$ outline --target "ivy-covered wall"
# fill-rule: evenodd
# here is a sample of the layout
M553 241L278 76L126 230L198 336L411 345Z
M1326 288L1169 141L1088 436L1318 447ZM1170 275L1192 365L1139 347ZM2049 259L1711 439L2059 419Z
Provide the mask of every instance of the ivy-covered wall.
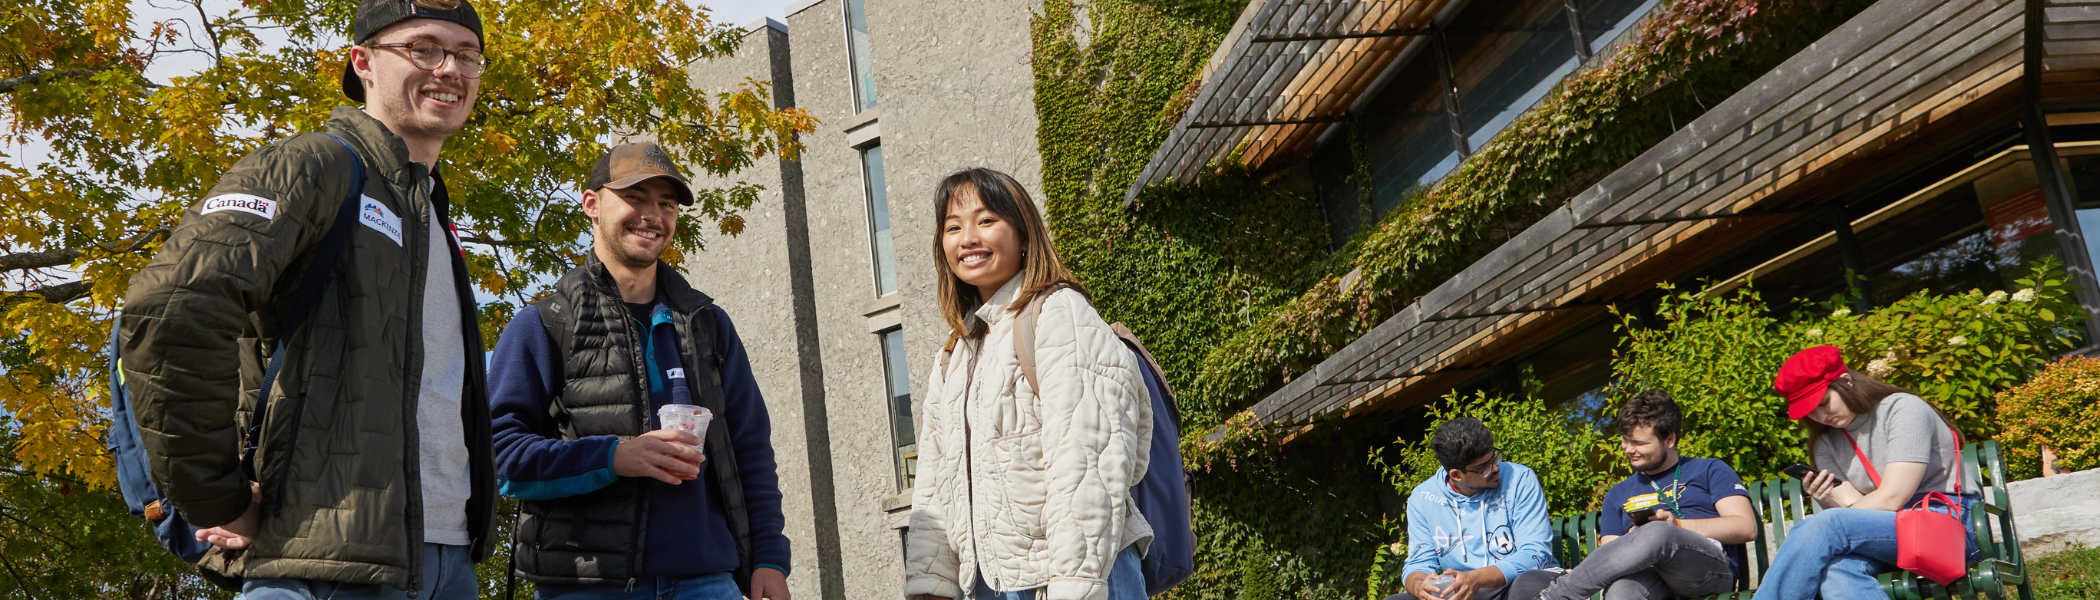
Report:
M1164 3L1106 0L1087 2L1080 22L1070 1L1050 0L1036 26L1035 65L1046 205L1060 253L1088 287L1104 316L1132 327L1160 359L1175 390L1191 389L1205 356L1221 341L1262 321L1270 311L1303 292L1327 270L1328 239L1317 201L1265 177L1235 171L1144 194L1136 211L1123 207L1122 196L1179 115L1175 101L1194 81L1244 3L1239 1ZM1337 597L1361 593L1364 568L1384 535L1369 507L1380 483L1357 445L1326 444L1239 463L1198 476L1196 528L1199 535L1198 575L1175 591L1173 597L1213 599ZM1219 417L1187 398L1187 435L1200 437Z
M1281 174L1232 170L1145 191L1134 209L1122 206L1122 195L1181 115L1203 69L1246 0L1045 0L1034 29L1034 66L1045 201L1058 247L1109 320L1127 323L1161 359L1185 412L1184 449L1197 480L1198 575L1173 593L1176 599L1362 598L1385 545L1395 539L1392 489L1366 459L1367 451L1393 444L1395 427L1419 437L1427 421L1387 423L1383 432L1361 427L1324 427L1281 449L1274 433L1254 425L1242 410L1389 316L1584 187L1631 159L1871 3L1867 0L1675 0L1647 20L1637 40L1600 67L1570 76L1543 102L1438 184L1415 191L1399 207L1332 253L1319 205ZM1222 424L1230 431L1225 443L1204 443L1203 436ZM1338 284L1345 273L1361 269L1358 283L1345 292Z

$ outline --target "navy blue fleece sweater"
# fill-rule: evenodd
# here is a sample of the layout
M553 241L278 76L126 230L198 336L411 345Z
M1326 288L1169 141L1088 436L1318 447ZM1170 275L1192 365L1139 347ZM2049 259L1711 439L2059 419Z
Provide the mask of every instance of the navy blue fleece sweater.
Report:
M614 482L613 453L619 440L613 436L593 436L575 440L562 440L547 417L562 365L534 307L527 306L507 325L493 353L489 373L497 473L502 493L517 499L546 500L595 491ZM726 426L736 453L750 521L754 564L788 573L789 543L782 532L784 524L768 415L745 351L729 317L719 306L707 313L717 321L716 353L724 358L722 376L726 415L717 415L710 427ZM729 537L726 519L705 476L676 486L645 480L650 504L642 575L678 577L734 570L739 563L734 540ZM659 407L672 401L661 370L679 365L674 329L666 321L661 298L643 314L658 313L645 327L652 332L648 353L651 384L651 419Z

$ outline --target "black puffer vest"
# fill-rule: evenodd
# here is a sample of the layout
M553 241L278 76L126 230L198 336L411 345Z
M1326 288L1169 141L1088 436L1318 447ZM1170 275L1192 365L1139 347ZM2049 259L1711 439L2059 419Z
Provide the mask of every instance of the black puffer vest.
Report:
M555 349L564 357L561 389L550 406L549 415L562 440L609 434L627 439L653 429L641 331L632 322L613 278L596 256L586 253L588 263L563 275L553 295L534 303ZM521 575L539 584L633 584L644 561L646 523L650 510L643 478L621 477L607 487L585 494L552 500L523 502L516 530L515 565ZM684 367L697 387L694 402L719 416L724 415L724 399L712 299L693 288L667 265L658 262L657 282L672 312ZM734 579L748 593L753 564L748 511L727 426L710 426L703 441L706 476L724 512L741 560Z

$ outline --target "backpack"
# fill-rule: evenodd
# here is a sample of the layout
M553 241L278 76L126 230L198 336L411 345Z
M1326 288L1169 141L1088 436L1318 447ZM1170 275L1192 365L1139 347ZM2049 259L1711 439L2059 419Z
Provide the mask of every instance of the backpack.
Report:
M106 355L111 395L112 419L105 442L115 464L120 491L131 514L145 518L162 546L188 563L197 563L212 546L195 538L199 528L186 522L152 481L150 467L121 367L121 318L112 328ZM253 479L253 460L275 378L281 370L289 343L310 315L326 282L333 278L334 267L356 221L365 165L355 148L340 137L324 133L342 145L351 159L352 183L329 232L317 248L282 321L277 345L264 372L251 420L244 434L240 460L241 470Z
M1181 414L1157 360L1134 334L1120 322L1110 328L1136 357L1153 411L1153 430L1150 441L1150 460L1145 476L1130 490L1134 505L1154 531L1154 539L1141 560L1148 597L1158 595L1176 586L1193 574L1195 541L1190 504L1194 488L1183 467L1184 463L1179 448ZM1060 283L1040 294L1016 318L1013 337L1019 367L1033 389L1040 390L1034 362L1034 334L1043 299L1069 285ZM952 351L955 340L952 336L946 349Z

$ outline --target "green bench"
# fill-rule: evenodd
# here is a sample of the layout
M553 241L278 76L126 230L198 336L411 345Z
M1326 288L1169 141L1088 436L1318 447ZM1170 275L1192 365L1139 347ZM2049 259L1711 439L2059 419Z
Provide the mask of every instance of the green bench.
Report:
M1902 569L1879 577L1883 589L1892 600L1914 600L1960 598L2006 600L2014 595L2007 592L2015 588L2018 600L2033 600L2032 588L2028 585L2006 487L2006 477L1996 441L1967 445L1962 454L1963 468L1977 473L1984 490L1980 501L1973 508L1970 526L1977 540L1983 561L1973 565L1967 576L1945 587ZM1747 492L1761 524L1756 541L1748 545L1748 558L1754 562L1754 572L1764 574L1791 525L1821 509L1803 494L1799 481L1784 476L1760 482L1746 482ZM1554 553L1563 567L1573 568L1598 544L1601 512L1552 519ZM1738 573L1734 592L1712 596L1705 600L1748 600L1753 596L1749 572Z

